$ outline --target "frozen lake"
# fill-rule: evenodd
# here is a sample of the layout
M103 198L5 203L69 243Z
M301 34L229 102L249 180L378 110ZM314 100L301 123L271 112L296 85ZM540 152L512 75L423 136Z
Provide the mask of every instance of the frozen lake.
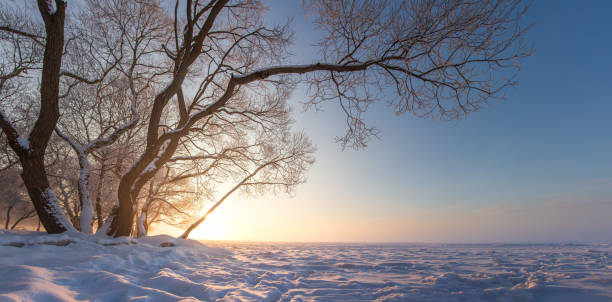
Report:
M610 301L612 297L612 265L609 260L611 244L589 245L416 245L362 245L328 244L239 244L220 243L217 245L233 252L231 257L212 264L202 264L193 276L210 275L204 282L210 286L223 287L233 283L234 288L224 293L224 297L263 297L284 300L350 301L363 300L420 301L424 300L441 301L501 301L558 301L562 300L575 301L580 297L585 301ZM224 278L213 273L221 268Z
M204 242L205 246L195 241L178 240L163 236L156 236L118 244L93 238L75 238L64 235L55 235L54 240L73 240L68 246L37 244L50 240L48 235L4 233L0 237L0 301L178 301L217 301L454 301L612 301L612 265L609 261L612 244L553 244L531 245L522 244L428 245L299 244L265 243ZM169 248L158 247L163 241L173 241L177 246ZM25 242L23 247L5 246L8 242Z

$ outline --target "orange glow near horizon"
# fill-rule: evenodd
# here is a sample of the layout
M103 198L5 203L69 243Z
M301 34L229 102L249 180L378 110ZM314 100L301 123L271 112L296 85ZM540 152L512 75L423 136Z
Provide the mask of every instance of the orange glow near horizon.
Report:
M192 231L190 237L194 239L213 240L224 240L228 238L230 234L228 233L227 226L224 222L223 217L213 212L207 218L202 224ZM203 215L207 209L203 209L198 215Z
M430 204L423 202L429 196L421 196L415 192L403 197L383 194L377 183L365 182L356 187L342 180L337 174L352 175L365 175L366 173L333 172L339 169L329 169L329 163L326 168L314 169L307 183L297 188L294 198L286 195L254 197L236 192L207 217L205 221L191 233L189 238L199 240L256 241L265 242L504 242L566 241L570 238L589 240L589 225L607 224L612 206L610 202L590 198L587 193L594 190L570 192L559 195L545 195L538 199L524 200L492 200L484 204L458 203L452 204L446 203ZM185 229L159 226L151 235L164 233L176 236L181 235ZM212 206L212 202L204 205L198 216L202 215ZM593 184L594 188L605 187L612 184Z
M449 207L436 207L429 209L413 207L407 203L395 208L382 210L377 208L375 203L365 208L347 206L345 201L333 206L329 201L321 200L307 202L308 196L292 198L283 197L247 199L239 194L222 205L191 233L190 239L202 240L258 241L267 242L475 242L504 242L563 241L563 238L550 236L549 229L562 230L567 236L582 237L587 235L575 230L574 227L596 222L604 223L611 208L612 204L595 202L580 204L561 202L536 202L511 206L495 204L479 208L458 205ZM168 227L159 227L152 234L166 233L175 236L182 234L183 229ZM541 228L543 221L550 229ZM559 217L563 217L566 223L560 223ZM513 229L509 229L508 225L514 225Z

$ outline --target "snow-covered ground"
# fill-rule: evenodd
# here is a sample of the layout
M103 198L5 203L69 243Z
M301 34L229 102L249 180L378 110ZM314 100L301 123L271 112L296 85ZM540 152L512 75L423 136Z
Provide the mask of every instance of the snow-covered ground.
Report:
M283 301L509 301L612 301L612 265L609 261L612 244L501 245L497 244L465 245L370 245L342 244L270 244L211 242L201 243L189 240L178 240L163 235L136 240L130 239L111 240L92 237L59 235L52 236L29 233L2 232L0 236L0 301L176 301L218 300L239 301L257 300ZM175 247L160 247L161 242L173 242Z

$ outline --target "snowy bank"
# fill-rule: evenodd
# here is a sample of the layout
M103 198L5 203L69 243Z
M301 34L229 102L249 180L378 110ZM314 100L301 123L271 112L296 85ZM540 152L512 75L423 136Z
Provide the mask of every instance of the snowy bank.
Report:
M228 256L228 251L218 248L210 248L196 241L179 239L164 235L147 237L142 239L126 238L113 239L77 234L48 235L43 233L31 232L0 231L0 301L79 301L83 300L118 301L137 300L172 301L193 295L206 297L207 292L201 290L203 286L194 286L198 293L190 294L185 286L184 279L172 271L187 268L183 263L195 263ZM173 247L161 247L160 244L171 242Z
M32 232L0 232L0 301L217 301L372 301L610 301L612 297L612 266L609 261L612 244L568 245L386 245L247 243L219 242L202 243L165 236L153 236L140 239L126 238L112 239L81 235L49 235Z

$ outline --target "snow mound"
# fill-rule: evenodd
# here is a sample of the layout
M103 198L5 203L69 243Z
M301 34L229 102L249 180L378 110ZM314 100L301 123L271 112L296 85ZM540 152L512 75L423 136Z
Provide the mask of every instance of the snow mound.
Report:
M314 244L266 244L223 242L202 242L179 239L164 235L141 238L110 238L73 234L47 235L38 232L0 232L0 301L309 301L608 301L612 300L612 274L609 261L612 244L576 245L380 245Z

